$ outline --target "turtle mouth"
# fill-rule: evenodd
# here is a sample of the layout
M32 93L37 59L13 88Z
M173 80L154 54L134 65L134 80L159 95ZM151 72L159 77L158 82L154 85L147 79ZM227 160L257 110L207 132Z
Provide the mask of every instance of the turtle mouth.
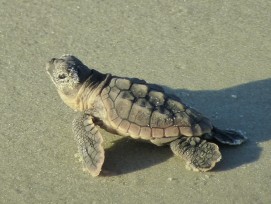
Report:
M54 64L55 58L53 58L48 62L46 64L46 70L49 75L52 75L53 71L54 67L55 68Z
M55 85L57 85L55 79L54 81L53 73L55 68L56 68L54 63L56 59L57 58L52 58L51 60L46 63L46 71L50 77L50 78Z

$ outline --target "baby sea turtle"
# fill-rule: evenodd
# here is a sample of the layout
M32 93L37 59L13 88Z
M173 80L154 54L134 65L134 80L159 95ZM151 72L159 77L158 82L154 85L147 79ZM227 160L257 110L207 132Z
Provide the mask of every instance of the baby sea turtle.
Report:
M104 150L102 146L103 139L98 129L98 126L112 133L124 136L130 136L133 138L146 140L159 146L168 144L175 155L179 156L185 160L188 168L197 171L207 171L213 168L217 162L221 160L221 154L218 147L214 142L232 145L239 145L245 141L246 137L232 130L221 130L213 126L209 120L198 112L184 104L181 99L176 96L165 93L162 87L154 84L149 84L145 81L139 79L114 76L110 74L103 74L93 69L89 68L78 59L71 55L64 55L59 58L54 58L49 61L46 66L47 71L56 87L59 94L62 99L68 106L77 111L84 112L74 120L72 125L79 151L85 166L92 176L98 176L102 168L104 161Z

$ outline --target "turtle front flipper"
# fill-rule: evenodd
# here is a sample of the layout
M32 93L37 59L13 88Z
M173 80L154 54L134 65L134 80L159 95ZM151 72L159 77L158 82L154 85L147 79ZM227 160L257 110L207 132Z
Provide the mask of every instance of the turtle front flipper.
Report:
M103 139L100 133L95 125L92 120L92 118L86 115L82 115L73 120L73 130L78 147L79 153L82 158L83 161L86 168L90 173L93 177L98 176L100 173L102 166L104 162L104 150L102 146Z
M217 162L221 160L221 154L217 145L213 143L208 142L198 137L181 137L181 138L174 141L170 143L170 147L174 154L181 157L182 158L186 161L186 168L190 170L197 171L207 171L213 168Z

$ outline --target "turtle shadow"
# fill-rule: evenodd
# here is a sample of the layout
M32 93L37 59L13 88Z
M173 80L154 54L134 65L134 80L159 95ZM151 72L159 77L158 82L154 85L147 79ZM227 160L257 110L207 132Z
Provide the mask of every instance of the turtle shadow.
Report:
M141 170L149 167L163 162L167 160L173 156L173 154L168 146L164 146L160 147L154 145L150 143L139 140L135 140L127 137L124 137L114 142L112 146L106 149L105 154L105 162L103 166L103 169L107 170L114 173L111 175L116 175L125 174L139 170Z
M223 159L217 165L213 171L224 171L236 168L257 161L261 155L262 149L258 144L271 139L271 128L270 124L271 118L271 79L265 79L235 86L229 88L218 90L210 90L192 91L184 89L174 89L164 86L162 87L168 92L174 94L180 97L182 101L203 113L205 116L209 117L215 126L225 129L229 128L232 129L241 130L248 137L248 141L240 146L234 146L220 145ZM158 147L152 144L125 138L116 141L114 145L106 150L106 158L104 167L120 174L128 173L146 168L164 162L173 155L168 146L162 147Z

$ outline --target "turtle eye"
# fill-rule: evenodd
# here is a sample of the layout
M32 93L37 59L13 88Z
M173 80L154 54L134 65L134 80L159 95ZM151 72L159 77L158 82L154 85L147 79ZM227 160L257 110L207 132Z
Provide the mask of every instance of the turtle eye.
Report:
M61 79L65 79L66 77L66 75L65 74L62 74L58 75L58 78Z

